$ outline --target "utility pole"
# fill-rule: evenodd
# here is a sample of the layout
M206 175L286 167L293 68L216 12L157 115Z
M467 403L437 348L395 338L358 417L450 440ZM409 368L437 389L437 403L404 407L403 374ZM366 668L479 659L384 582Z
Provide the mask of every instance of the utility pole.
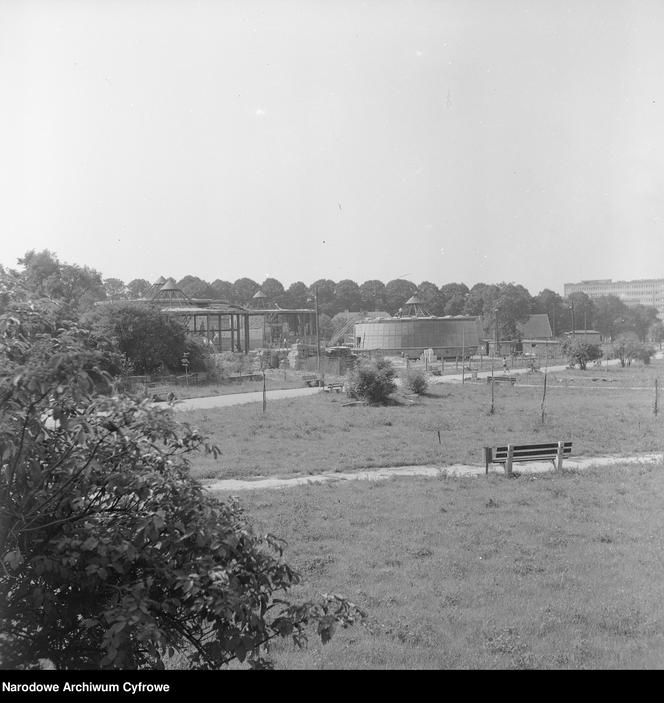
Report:
M587 341L587 307L584 302L584 341Z
M315 305L316 327L316 341L317 363L317 374L320 380L323 380L321 376L320 351L320 344L319 321L318 291L318 284L315 287Z
M499 348L498 343L499 345L498 324L498 317L497 319L498 312L498 308L497 306L494 310L495 318L495 345L494 358L499 352Z

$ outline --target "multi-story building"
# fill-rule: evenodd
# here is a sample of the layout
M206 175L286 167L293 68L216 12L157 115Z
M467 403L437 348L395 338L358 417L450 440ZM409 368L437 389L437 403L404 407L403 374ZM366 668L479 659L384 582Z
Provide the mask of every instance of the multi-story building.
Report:
M656 307L661 315L664 314L664 278L658 279L646 279L626 281L612 281L612 279L585 280L578 283L564 283L564 293L566 297L575 292L584 292L591 298L597 298L602 296L613 295L619 298L627 305L641 304Z

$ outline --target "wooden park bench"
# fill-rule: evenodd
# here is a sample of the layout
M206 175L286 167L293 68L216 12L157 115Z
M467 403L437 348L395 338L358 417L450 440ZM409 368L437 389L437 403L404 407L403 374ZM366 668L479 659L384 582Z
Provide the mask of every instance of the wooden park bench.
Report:
M495 375L493 376L487 376L487 383L492 383L492 382L496 384L501 383L509 383L514 386L517 380L515 376L503 376Z
M334 390L338 393L342 391L345 385L341 382L333 382L335 383L330 383L325 386L324 389L325 392L330 392Z
M306 385L310 387L314 386L318 386L319 384L317 375L313 374L309 375L304 375L303 374L302 379Z
M552 461L556 470L561 471L564 457L568 457L571 453L572 447L572 442L557 441L559 442L537 444L517 445L510 444L496 447L484 447L485 454L486 474L488 473L490 463L500 463L504 464L506 476L512 476L512 462Z

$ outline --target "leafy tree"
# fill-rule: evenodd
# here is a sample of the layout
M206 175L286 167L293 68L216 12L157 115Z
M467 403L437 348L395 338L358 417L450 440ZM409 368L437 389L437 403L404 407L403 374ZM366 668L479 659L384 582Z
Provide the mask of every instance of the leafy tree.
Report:
M629 307L624 313L622 318L623 322L623 329L633 331L641 342L645 342L650 326L657 320L658 312L656 307L639 304Z
M187 275L178 282L177 285L187 297L197 299L209 299L215 297L215 292L210 284L197 276Z
M285 291L281 282L274 278L269 277L261 284L261 289L270 303L274 303L282 307L283 299Z
M569 330L572 330L572 320L571 307L573 304L574 312L573 320L576 329L593 329L596 313L596 306L592 299L584 292L574 292L565 301L568 311L565 317L569 324Z
M599 297L594 300L594 327L599 331L602 336L611 340L615 338L620 321L628 309L627 305L616 296L609 295Z
M319 313L319 321L320 335L321 339L329 339L332 337L334 330L334 325L330 316L324 313Z
M318 301L319 312L327 315L331 317L340 311L335 296L336 285L334 281L327 279L320 279L309 285L309 298L308 307L313 307L316 294Z
M662 341L664 341L664 324L661 320L657 320L650 326L648 335L650 340L655 343L658 344L660 349L662 348Z
M217 279L211 283L212 294L212 298L226 302L231 302L233 295L233 284L227 281Z
M532 298L526 288L520 284L502 283L498 285L498 296L491 302L498 308L499 330L500 339L517 339L521 337L517 323L526 321L530 316L532 309Z
M124 356L137 374L150 374L157 373L165 368L173 372L181 372L181 360L186 349L187 330L181 322L172 317L162 314L158 309L146 304L126 303L111 303L94 312L88 319L99 334L113 339ZM205 370L203 368L195 368L192 364L191 371Z
M24 267L23 276L26 287L33 292L36 297L52 297L51 292L59 280L60 268L60 264L56 254L48 250L44 250L38 253L34 250L29 250L23 257L18 259L18 263Z
M127 285L128 298L133 299L141 299L147 294L151 287L150 282L145 279L137 278L129 282Z
M396 390L395 376L396 372L391 362L385 359L379 359L374 361L366 361L359 364L350 373L348 377L348 391L351 396L364 399L371 403L384 404L389 400L389 396Z
M496 299L498 292L497 286L483 283L476 283L470 290L465 300L464 307L464 314L474 316L483 316L485 313L485 305L490 296Z
M336 283L335 292L336 302L341 311L347 310L350 311L358 311L361 306L361 293L357 283L349 279L345 279Z
M441 294L438 288L434 283L428 281L424 281L417 287L417 294L423 301L425 309L432 315L439 316L444 315L445 300L444 296Z
M517 323L526 321L531 313L532 307L532 299L528 291L523 286L510 283L501 283L496 285L489 285L482 288L479 294L483 301L483 318L485 327L492 337L496 337L496 325L498 326L497 335L500 340L513 340L521 338Z
M599 345L591 344L575 340L566 340L562 346L563 354L567 357L569 365L573 367L577 364L581 370L586 370L587 363L601 358L603 353Z
M359 286L361 302L362 308L367 311L377 311L386 309L385 296L385 285L381 280L367 280Z
M651 346L646 343L640 343L637 352L636 358L640 360L644 365L649 365L651 360L655 353L655 349Z
M50 298L59 300L65 305L70 315L74 315L91 309L95 302L105 299L106 295L101 276L96 270L85 267L60 263L56 255L48 250L37 252L31 250L18 262L25 268L21 275L26 286L33 296L37 298Z
M417 287L413 282L403 279L395 279L388 282L385 287L385 299L387 310L390 314L395 314L406 302L410 298L417 292Z
M292 283L284 294L283 300L284 304L283 307L294 309L301 309L311 307L308 301L309 295L309 291L306 285L300 281Z
M448 283L440 286L440 291L448 301L457 296L464 300L464 302L469 292L468 288L465 284L453 282L454 283ZM451 314L462 314L461 313L448 313Z
M466 300L466 296L456 293L447 299L444 310L444 315L460 315L464 313Z
M241 305L246 305L257 291L260 287L258 283L251 279L245 277L236 280L233 284L232 297L232 302Z
M405 386L413 393L420 394L425 392L427 388L427 380L425 375L421 370L411 369L405 374L404 381Z
M122 280L117 278L107 278L103 280L104 289L106 294L106 298L110 300L118 300L127 298L127 288Z
M642 345L630 334L620 334L615 340L612 349L613 356L619 360L621 367L630 366L632 361L639 357L639 353ZM648 364L650 359L648 357Z
M533 300L533 311L536 313L547 314L551 325L553 336L556 337L567 329L571 329L571 325L566 328L565 323L567 315L565 305L561 296L557 293L549 289L543 289Z
M300 646L306 642L308 625L315 625L323 643L329 639L337 625L348 626L363 615L354 605L335 595L304 603L284 598L300 578L282 559L283 542L272 536L255 534L237 502L218 501L189 476L188 455L198 450L219 454L195 429L176 423L172 411L155 409L130 397L98 394L111 389L111 378L101 370L104 353L87 347L85 335L76 326L55 327L47 309L39 310L33 303L0 315L0 357L5 374L0 380L0 600L0 660L5 668L31 668L47 658L59 669L160 669L177 652L195 668L218 668L236 658L260 669L271 665L263 645L276 638L289 637Z

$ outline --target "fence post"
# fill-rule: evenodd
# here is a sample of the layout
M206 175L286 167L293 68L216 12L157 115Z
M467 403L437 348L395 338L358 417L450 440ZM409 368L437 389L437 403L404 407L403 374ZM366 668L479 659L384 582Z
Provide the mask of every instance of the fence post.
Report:
M507 458L505 466L507 476L510 477L512 476L512 466L513 458L514 444L508 444L508 451Z
M262 401L262 411L264 415L266 411L266 380L265 371L263 371L263 380Z
M659 379L655 378L655 394L654 411L654 415L657 416L658 412L658 380Z
M547 372L545 369L543 389L543 394L541 404L541 423L544 424L545 418L545 404L547 385Z
M562 471L564 451L564 441L558 441L557 458L557 464L556 468L558 472Z

